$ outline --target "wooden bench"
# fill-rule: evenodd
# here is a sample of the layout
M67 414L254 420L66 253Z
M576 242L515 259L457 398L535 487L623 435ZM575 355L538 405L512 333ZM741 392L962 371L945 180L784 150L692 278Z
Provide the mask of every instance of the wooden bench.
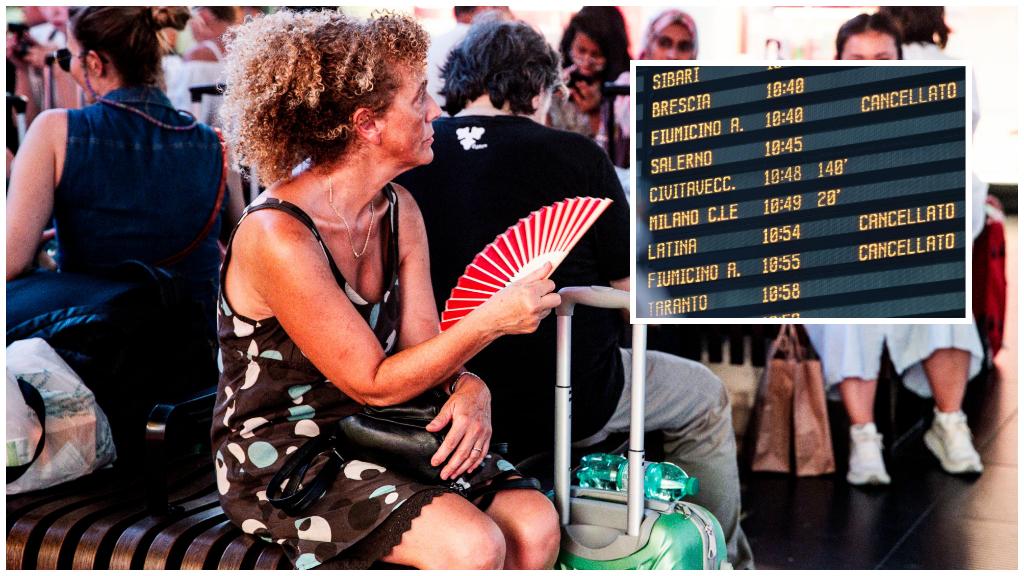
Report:
M146 452L141 461L125 462L61 486L7 498L7 569L271 569L292 567L281 548L240 532L226 517L219 505L215 476L207 440L213 405L212 390L183 403L158 405L153 411L146 429Z

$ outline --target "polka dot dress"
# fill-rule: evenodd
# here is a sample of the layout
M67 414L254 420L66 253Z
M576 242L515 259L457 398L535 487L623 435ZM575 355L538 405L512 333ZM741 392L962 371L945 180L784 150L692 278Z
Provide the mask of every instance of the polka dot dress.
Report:
M332 384L310 362L273 317L257 321L235 313L220 292L218 318L220 376L212 434L217 486L222 505L228 517L246 533L282 545L297 569L315 568L329 561L332 568L364 568L391 551L422 508L445 489L418 483L375 463L356 460L346 462L328 493L299 516L293 517L269 505L265 492L270 480L292 452L342 418L358 411L361 407ZM281 209L303 222L318 240L339 284L376 335L386 354L393 354L399 326L398 283L397 197L390 185L384 189L390 202L389 223L383 230L387 244L385 268L390 284L380 303L367 303L343 278L311 219L296 206L273 198L247 209L245 215L261 209ZM483 483L513 466L491 453L477 471L459 480L468 486ZM231 255L230 242L221 274L221 287ZM306 478L313 478L324 462L317 462L307 473Z

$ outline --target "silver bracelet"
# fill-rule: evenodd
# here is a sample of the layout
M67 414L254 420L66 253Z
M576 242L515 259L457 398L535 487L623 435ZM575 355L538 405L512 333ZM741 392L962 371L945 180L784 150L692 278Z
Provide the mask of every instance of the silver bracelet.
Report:
M453 395L456 391L456 387L463 377L467 375L477 377L479 380L479 376L469 371L464 370L455 377L452 381L448 388L449 395Z

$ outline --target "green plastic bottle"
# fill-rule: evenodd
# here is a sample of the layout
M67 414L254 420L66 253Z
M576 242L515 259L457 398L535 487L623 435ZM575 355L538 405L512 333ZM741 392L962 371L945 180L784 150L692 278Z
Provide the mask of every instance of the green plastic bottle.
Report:
M688 476L681 468L670 462L647 463L645 473L645 498L670 502L678 501L688 496L695 496L699 490L699 482L697 478ZM624 484L628 475L628 470L622 475Z
M644 476L645 498L669 502L674 502L697 494L699 490L698 478L690 477L677 465L667 462L647 463ZM581 487L608 490L625 491L628 480L628 460L624 456L600 453L583 456L577 475Z
M581 487L613 491L624 489L625 484L619 482L620 476L628 467L628 461L624 456L612 454L597 453L584 456L581 460L580 466L576 473Z

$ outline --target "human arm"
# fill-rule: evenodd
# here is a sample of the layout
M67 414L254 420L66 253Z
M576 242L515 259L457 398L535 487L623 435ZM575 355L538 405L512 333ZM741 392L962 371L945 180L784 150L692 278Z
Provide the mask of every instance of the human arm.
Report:
M286 214L275 211L261 211L245 219L238 230L226 287L230 299L242 291L250 305L276 317L301 350L331 382L357 402L373 405L391 405L408 400L437 385L477 352L500 335L532 331L549 308L557 304L557 295L546 295L554 286L544 279L518 283L501 292L489 303L446 332L386 357L377 338L335 281L319 246L304 226ZM400 285L407 284L410 291L417 290L414 280L400 271ZM232 291L232 279L241 280Z
M402 321L402 350L387 358L376 337L335 282L322 253L306 228L286 215L263 211L244 220L235 238L235 258L228 272L228 283L241 272L299 348L334 385L361 404L390 405L411 399L453 374L470 357L500 335L533 331L539 322L560 300L557 294L550 294L554 284L542 278L549 270L542 269L532 277L507 288L446 333L438 335L436 314L430 287L425 245L402 250L399 274L402 292L414 296L402 307L410 322ZM448 460L441 477L453 477L479 465L490 442L490 393L480 380L466 375L442 410L443 417L430 425L435 432L451 422L452 426L441 449L433 457L435 466ZM426 233L406 228L404 236L415 245L416 235Z
M51 110L40 115L30 128L14 160L7 198L7 227L6 232L7 254L7 281L11 280L23 273L30 267L38 249L44 229L53 211L55 190L63 167L63 152L67 138L67 113L63 110Z

